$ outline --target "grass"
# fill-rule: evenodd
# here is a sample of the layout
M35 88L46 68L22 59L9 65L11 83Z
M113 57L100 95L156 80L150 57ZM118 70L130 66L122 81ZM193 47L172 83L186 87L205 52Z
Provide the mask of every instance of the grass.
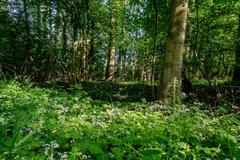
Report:
M210 116L197 110L197 106L180 106L181 110L174 112L174 108L157 104L151 105L145 102L109 102L98 100L93 100L78 86L78 91L71 95L64 92L53 90L40 88L22 84L15 81L0 81L0 147L0 159L71 159L115 159L119 160L124 159L228 159L240 159L240 115Z

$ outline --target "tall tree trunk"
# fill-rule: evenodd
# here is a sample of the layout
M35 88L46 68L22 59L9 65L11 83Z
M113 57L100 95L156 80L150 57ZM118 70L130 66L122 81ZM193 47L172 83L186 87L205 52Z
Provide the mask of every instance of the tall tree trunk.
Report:
M119 61L120 59L119 66L119 77L122 82L125 78L126 77L125 74L126 52L126 46L125 33L126 27L125 29L126 23L126 6L127 2L126 0L122 0L122 8L121 25L121 45L119 53Z
M62 19L62 51L61 51L63 59L67 59L67 27L66 14L64 13L61 15L63 16ZM63 68L64 68L63 71L65 81L67 81L69 78L66 71L67 66L64 62L63 65L64 65Z
M154 86L155 77L156 63L156 57L157 53L156 55L157 49L157 38L158 22L158 15L157 0L154 0L153 3L153 5L155 13L154 31L154 37L153 52L152 63L151 78L151 84L152 96L155 97Z
M146 39L148 38L144 38L144 51L142 56L141 65L141 79L139 80L144 81L148 80L147 79L147 56L146 58L147 54L147 49L148 45L147 47L147 43Z
M161 78L160 85L159 96L160 100L164 103L169 103L169 97L172 94L178 99L176 100L180 100L181 92L181 78L182 58L184 50L185 33L187 16L188 6L188 0L172 0L171 13L169 28L167 39L165 57L164 66ZM173 102L174 104L175 102L175 98Z
M121 65L120 72L121 70L120 74L121 80L125 80L126 76L126 51L127 53L125 46L122 51L121 61Z
M47 14L48 18L48 22L49 28L47 31L49 32L49 35L50 43L54 42L52 41L53 31L53 24L52 9L52 2L51 1L47 3L48 9L48 16ZM50 44L50 49L49 49L51 53L51 48L52 50L51 46L52 47Z
M26 32L27 44L26 48L28 53L28 58L32 59L32 53L31 48L32 50L31 46L32 47L31 35L30 24L30 20L28 11L27 6L27 1L25 0L23 0L24 9L23 13L24 11L25 21L25 28Z
M118 75L120 80L122 80L123 74L122 76L123 72L123 66L122 68L123 64L122 65L123 61L123 57L125 48L124 43L124 37L125 39L124 35L123 20L122 18L122 22L121 35L121 46L119 48L119 54L118 58L117 73Z
M121 71L122 68L122 66L121 62L122 62L123 48L119 48L119 53L117 63L117 75L120 80L121 80L122 69Z
M94 35L93 31L94 23L91 19L91 15L88 11L87 16L87 24L86 28L83 28L82 31L84 33L83 44L83 64L84 76L84 80L88 81L89 80L91 75L90 74L90 67L92 67L93 61L92 61L94 57ZM93 71L92 69L91 71Z
M116 26L116 22L115 17L116 7L115 0L109 0L110 6L110 28L109 39L108 54L107 65L105 79L108 80L112 80L114 79L115 63L115 53L116 33L115 34Z
M77 81L76 64L76 59L78 46L77 37L78 29L76 24L73 24L73 33L72 37L73 35L72 40L72 63L71 70L72 82L76 82Z
M64 58L66 56L67 48L67 32L66 19L64 18L66 18L64 15L63 19L63 23L62 26L63 24L62 29L62 54Z
M30 64L33 60L32 53L32 47L31 32L30 23L30 19L27 7L27 0L23 0L23 10L25 21L25 25L26 39L27 43L26 44L26 50L27 54L26 59L23 65L21 71L22 69L22 73L26 72L26 69L24 65L25 65L25 63L26 61L28 65L30 68ZM30 69L29 67L28 69Z
M89 78L89 41L87 35L84 35L83 42L83 68L84 80L88 80Z
M41 3L39 2L36 7L37 7L37 32L38 36L37 47L37 54L41 54L42 46L41 39L42 41L41 32Z
M235 60L235 65L234 69L233 76L232 80L235 81L240 81L240 13L238 16L238 29L237 34L238 32L237 39L236 47Z
M130 62L131 66L131 80L135 81L133 80L135 80L135 76L136 64L136 58L137 46L136 42L137 43L136 41L137 37L137 32L135 32L135 39L133 40L132 47L131 64Z
M52 1L50 1L47 3L48 7L48 16L49 16L48 20L49 30L48 29L49 35L49 40L50 42L48 52L48 62L51 63L52 63L55 55L53 53L53 49L54 51L55 44L53 40L54 40L53 31L54 30L53 23L53 17L52 13L53 15ZM48 66L47 68L49 68Z
M95 24L93 20L91 20L90 23L90 42L89 57L89 77L92 81L94 78L94 68L95 70L94 64L96 60L95 53L94 43L95 41L94 34Z
M156 60L157 44L157 38L158 22L158 11L157 4L157 0L154 0L153 3L153 7L155 12L155 16L154 29L154 34L153 51L152 64L151 77L151 81L154 82L155 80L155 74L156 64Z

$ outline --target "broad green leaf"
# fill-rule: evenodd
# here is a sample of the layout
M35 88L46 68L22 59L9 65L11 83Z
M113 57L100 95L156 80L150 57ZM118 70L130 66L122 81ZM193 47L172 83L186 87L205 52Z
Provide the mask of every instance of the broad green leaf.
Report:
M153 159L159 159L161 155L162 151L160 149L154 148L147 148L149 149L145 149L141 151L140 150L140 154L144 155L143 156L143 158L144 160Z
M95 154L100 154L104 152L102 150L99 146L95 145L89 145L89 150L91 153L97 155Z

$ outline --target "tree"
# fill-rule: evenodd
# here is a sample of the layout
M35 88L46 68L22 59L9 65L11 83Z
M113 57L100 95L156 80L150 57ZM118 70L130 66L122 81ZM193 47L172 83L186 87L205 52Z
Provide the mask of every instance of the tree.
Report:
M157 44L157 38L158 22L158 11L157 0L153 0L153 4L152 4L154 9L155 15L154 29L153 44L153 53L152 64L151 77L151 81L154 82L155 78L155 70L156 60Z
M114 74L115 68L114 70L115 64L115 55L116 49L115 45L116 41L115 37L116 35L116 21L115 17L116 7L115 0L109 0L110 10L110 28L109 37L108 54L107 65L105 79L108 80L113 80L114 78Z
M167 38L165 56L164 67L162 73L160 84L159 98L165 103L169 103L169 96L172 94L176 94L177 97L180 98L181 88L181 76L182 60L184 49L185 33L187 16L188 6L188 0L172 0L171 9L171 14L168 33Z
M236 46L235 61L235 66L232 80L236 81L240 81L240 13L238 16L238 24L237 37Z
M31 35L30 22L29 11L27 7L27 1L25 0L23 0L23 9L25 21L25 25L26 39L27 41L26 46L26 50L27 54L26 61L28 64L32 62L33 61L32 52L32 44Z
M178 32L182 33L181 28L176 31L174 29L182 25L181 18L187 11L177 13L176 6L172 13L176 20L176 24L169 25L173 31L167 36L168 30L168 20L170 16L170 0L165 1L151 0L93 0L89 1L85 0L63 0L59 1L55 0L44 1L38 0L6 0L0 2L0 60L2 71L4 75L23 78L27 77L33 81L43 82L47 80L79 81L86 80L100 80L104 79L109 80L118 79L123 81L132 80L153 81L158 81L160 77L159 71L166 78L167 72L167 68L175 68L171 66L166 67L169 62L163 63L167 39L168 37L168 51L181 57L179 46L182 43ZM203 78L207 80L232 78L234 81L239 75L238 67L239 61L239 40L236 44L236 33L238 26L239 4L239 0L217 1L208 1L196 0L191 2L188 16L185 46L186 50L183 63L186 76L190 80L199 80ZM168 73L173 73L162 84L161 92L166 94L166 84L174 77L178 74L171 69ZM178 0L171 3L178 3L179 7L185 8L186 0ZM172 58L172 62L181 63Z

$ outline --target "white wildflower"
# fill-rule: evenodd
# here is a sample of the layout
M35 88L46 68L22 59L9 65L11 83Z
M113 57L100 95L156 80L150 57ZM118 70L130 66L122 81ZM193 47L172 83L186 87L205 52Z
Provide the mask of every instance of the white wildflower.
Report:
M59 144L57 143L55 142L57 141L51 141L51 148L59 148Z

